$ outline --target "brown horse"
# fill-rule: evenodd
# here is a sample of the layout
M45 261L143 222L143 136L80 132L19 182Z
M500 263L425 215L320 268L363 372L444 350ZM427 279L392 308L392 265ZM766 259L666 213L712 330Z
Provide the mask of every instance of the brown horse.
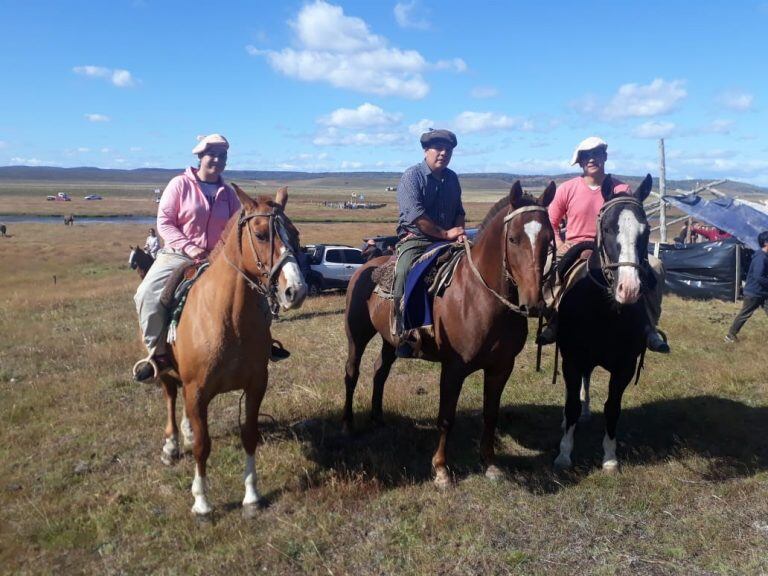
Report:
M495 466L494 438L501 395L513 369L516 355L522 350L528 331L527 315L542 306L542 276L548 251L552 249L554 238L546 207L554 197L555 183L551 182L539 200L524 194L518 180L512 187L508 196L495 203L480 226L475 243L458 264L451 285L442 296L435 297L433 307L434 337L423 337L422 352L424 359L441 363L439 421L440 440L432 461L437 486L444 487L450 484L445 452L447 437L454 421L458 399L464 379L481 368L484 372L484 427L481 442L481 454L489 478L501 477L501 471ZM374 291L373 270L387 260L378 257L361 267L351 279L348 290L345 323L348 345L345 380L346 396L343 420L346 429L351 431L353 423L353 397L359 374L360 360L368 343L378 331L382 338L382 349L376 362L373 383L372 420L381 421L383 389L395 357L395 341L390 329L392 301L383 299Z
M134 247L129 245L130 251L128 262L130 268L136 270L140 278L143 280L149 269L154 263L154 258L138 246Z
M238 186L233 185L242 205L242 211L230 220L219 244L210 257L210 267L191 288L171 349L177 372L161 374L168 410L166 441L178 445L178 430L175 419L175 404L178 386L182 384L185 409L194 436L195 476L191 491L195 501L192 510L196 515L208 515L212 509L207 497L206 466L211 447L208 425L208 405L217 394L243 389L245 397L245 423L241 427L241 440L246 453L244 512L251 513L256 509L260 498L256 488L255 453L258 437L258 413L267 385L271 340L270 327L270 306L279 304L285 309L300 307L306 295L306 287L296 259L299 248L299 233L283 211L288 198L286 188L279 189L274 201L266 197L251 199Z

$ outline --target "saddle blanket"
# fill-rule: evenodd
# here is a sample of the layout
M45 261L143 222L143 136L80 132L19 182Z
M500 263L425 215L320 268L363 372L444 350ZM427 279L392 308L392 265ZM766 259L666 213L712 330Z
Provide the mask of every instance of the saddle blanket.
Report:
M433 322L432 311L433 297L428 291L430 283L427 279L428 274L439 257L453 246L453 242L441 242L435 244L416 261L406 277L403 300L401 304L403 308L403 326L405 330L409 330L431 326Z

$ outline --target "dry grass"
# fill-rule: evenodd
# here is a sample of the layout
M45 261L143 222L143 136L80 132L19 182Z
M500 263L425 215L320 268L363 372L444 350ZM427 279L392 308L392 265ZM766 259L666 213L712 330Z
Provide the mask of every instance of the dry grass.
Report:
M667 298L663 323L675 350L671 356L650 355L639 386L627 389L620 429L621 473L607 477L599 469L606 376L596 372L593 388L595 419L578 431L574 472L558 477L551 470L559 439L562 385L550 386L551 350L543 373L534 372L534 347L525 347L504 395L498 450L508 479L490 484L479 472L477 449L483 388L477 375L465 382L449 453L458 484L443 494L431 485L429 462L436 443L437 366L417 361L396 363L385 392L386 427L373 429L367 422L374 351L367 351L356 404L361 434L350 441L340 434L344 363L343 296L333 294L308 301L302 309L285 315L273 331L294 352L291 359L272 367L263 413L264 443L257 456L261 490L271 504L253 520L241 519L243 453L238 438L238 394L217 397L212 406L211 499L216 509L213 523L200 525L190 515L193 460L189 455L171 469L159 463L164 413L159 389L130 383L130 366L141 353L132 301L138 277L126 267L127 245L144 238L143 226L86 226L16 225L11 239L0 239L0 560L2 573L140 573L415 574L743 574L768 572L768 406L763 339L768 320L758 315L745 326L741 343L728 348L721 339L739 305ZM356 245L364 234L391 232L392 223L313 223L302 224L303 241L338 241Z

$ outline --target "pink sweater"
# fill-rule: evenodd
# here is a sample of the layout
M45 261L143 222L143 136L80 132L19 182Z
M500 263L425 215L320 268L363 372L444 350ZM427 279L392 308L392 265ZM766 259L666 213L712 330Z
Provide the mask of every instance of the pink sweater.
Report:
M596 239L596 222L597 216L604 202L600 188L593 190L586 184L580 175L563 183L557 188L555 196L548 208L549 218L554 230L557 231L563 218L567 218L566 231L566 242L572 244ZM629 186L614 178L614 193L629 192ZM561 244L558 233L556 233L557 244Z
M165 188L158 207L157 226L158 232L165 242L165 246L183 252L191 258L205 257L213 249L220 239L225 226L230 217L240 210L241 205L233 189L222 180L211 207L197 184L196 169L190 167L182 174L173 178Z

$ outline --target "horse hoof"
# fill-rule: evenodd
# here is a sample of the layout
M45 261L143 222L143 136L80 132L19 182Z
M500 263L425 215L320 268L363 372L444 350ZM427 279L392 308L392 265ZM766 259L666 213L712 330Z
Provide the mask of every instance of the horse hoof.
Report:
M619 467L617 460L610 460L603 462L602 467L603 472L607 474L612 474L617 472Z
M257 502L252 504L247 504L242 506L242 517L247 520L253 519L257 517L261 508Z
M502 480L505 478L505 474L501 469L494 465L490 465L486 470L485 474L486 478L492 481L497 482Z
M453 484L451 477L447 470L442 469L437 471L434 479L434 483L436 487L440 490L445 490L451 488Z
M162 463L167 466L173 466L179 458L178 452L174 454L170 454L163 452L160 458Z
M196 502L193 506L191 510L195 517L201 520L210 520L213 510L209 504L205 503L201 504Z
M556 470L566 470L571 468L572 464L571 459L567 456L561 454L555 459L554 464Z

